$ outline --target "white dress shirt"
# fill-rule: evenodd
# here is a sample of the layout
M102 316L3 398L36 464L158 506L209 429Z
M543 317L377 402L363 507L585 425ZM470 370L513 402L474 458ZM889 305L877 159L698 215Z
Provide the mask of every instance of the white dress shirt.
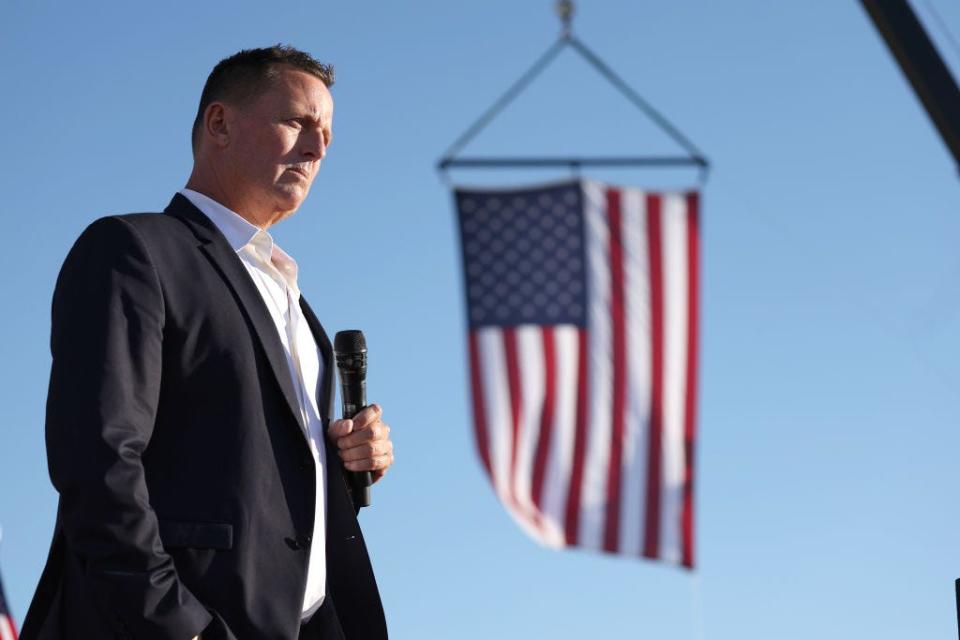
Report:
M240 258L262 297L273 319L285 352L288 368L296 390L303 422L316 466L316 498L314 526L309 556L306 588L301 617L306 620L319 608L325 597L326 566L325 555L326 483L323 423L317 403L322 377L323 361L317 345L299 306L300 292L297 285L298 266L294 260L274 243L269 234L209 197L185 187L180 192L216 225Z

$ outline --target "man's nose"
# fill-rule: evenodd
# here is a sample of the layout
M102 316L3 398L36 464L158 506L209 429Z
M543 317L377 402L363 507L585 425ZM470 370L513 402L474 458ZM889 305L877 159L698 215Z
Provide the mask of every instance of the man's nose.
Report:
M303 136L301 142L303 155L312 160L318 160L323 159L326 154L326 146L323 132L318 130L313 130Z

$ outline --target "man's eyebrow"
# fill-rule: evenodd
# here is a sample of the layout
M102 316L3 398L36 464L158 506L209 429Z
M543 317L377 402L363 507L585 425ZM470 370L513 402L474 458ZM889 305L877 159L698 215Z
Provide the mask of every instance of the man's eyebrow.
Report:
M320 122L321 117L306 109L291 109L286 117L292 119L305 120L315 122Z
M300 110L295 110L283 118L286 120L297 120L306 124L313 124L320 125L325 137L327 145L333 140L332 128L329 121L324 119L322 114L318 115Z

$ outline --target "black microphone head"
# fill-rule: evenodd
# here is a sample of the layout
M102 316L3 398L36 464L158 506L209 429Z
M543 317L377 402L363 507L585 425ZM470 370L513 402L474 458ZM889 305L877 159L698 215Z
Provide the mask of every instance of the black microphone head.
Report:
M366 345L364 336L362 331L358 330L344 330L336 333L334 343L334 349L337 354L356 354L366 352Z
M341 374L342 381L346 383L350 379L364 380L366 374L367 358L367 352L364 335L361 330L346 330L336 333L334 343L334 349L337 366Z

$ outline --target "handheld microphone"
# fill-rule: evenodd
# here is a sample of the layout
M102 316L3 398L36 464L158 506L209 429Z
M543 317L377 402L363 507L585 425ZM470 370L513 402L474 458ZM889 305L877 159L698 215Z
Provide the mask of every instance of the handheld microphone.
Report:
M345 330L335 334L334 347L335 355L341 383L341 394L344 419L353 418L366 404L366 388L367 350L364 336L361 330ZM355 508L371 505L371 493L372 477L369 471L349 472L349 479Z

